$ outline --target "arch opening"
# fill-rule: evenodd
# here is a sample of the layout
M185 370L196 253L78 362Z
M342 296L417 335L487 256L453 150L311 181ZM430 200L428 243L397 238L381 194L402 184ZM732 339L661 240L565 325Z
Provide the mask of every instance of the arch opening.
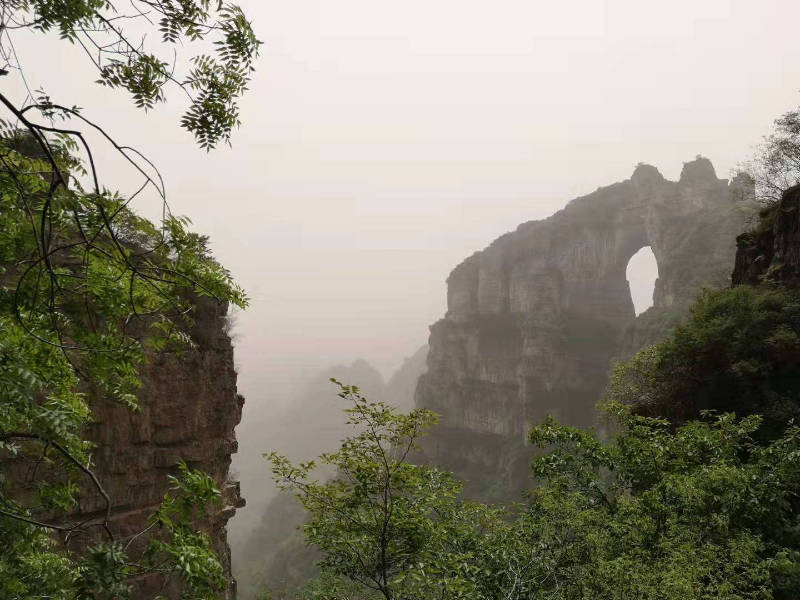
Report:
M644 246L635 253L629 260L626 270L626 275L635 312L637 316L652 306L656 280L658 276L658 265L654 254L650 246Z

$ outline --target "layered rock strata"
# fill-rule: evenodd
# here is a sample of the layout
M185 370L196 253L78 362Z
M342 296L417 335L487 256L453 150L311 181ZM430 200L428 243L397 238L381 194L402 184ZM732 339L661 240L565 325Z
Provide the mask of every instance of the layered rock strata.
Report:
M574 200L548 219L525 223L458 265L448 277L447 315L431 327L428 373L421 377L416 392L416 404L441 414L441 423L423 445L424 458L446 466L469 481L468 492L484 498L504 497L527 481L529 454L524 442L529 427L550 413L565 423L586 427L596 422L594 407L606 385L611 361L655 341L682 316L701 287L727 285L736 234L742 230L752 189L748 181L718 179L709 160L700 157L684 166L679 182L665 180L655 167L640 164L629 179ZM647 245L653 250L659 269L652 308L636 319L625 270L632 255Z
M223 502L195 524L210 534L214 546L230 576L230 549L227 542L227 522L244 502L239 495L239 483L228 480L231 456L238 449L234 429L239 422L244 399L237 393L232 343L226 332L226 306L203 298L197 304L190 333L195 347L175 352L162 352L151 355L141 374L143 385L139 395L139 410L134 412L116 402L95 399L92 403L94 421L89 437L96 445L93 455L95 472L112 500L111 529L117 539L124 540L147 527L147 519L156 510L168 488L168 475L177 473L177 465L181 461L212 476L223 492ZM153 576L136 582L134 598L150 598L159 593L168 598L181 598L179 589L163 588L160 577ZM101 515L106 505L93 488L87 488L75 517L81 519ZM231 577L225 598L235 598L235 583ZM76 539L74 544L81 545L85 540Z

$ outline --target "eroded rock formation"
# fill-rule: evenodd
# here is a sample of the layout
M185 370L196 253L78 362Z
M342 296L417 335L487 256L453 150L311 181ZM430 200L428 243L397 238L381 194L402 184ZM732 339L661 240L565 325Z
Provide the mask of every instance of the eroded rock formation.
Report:
M548 219L524 223L455 267L448 279L448 309L444 318L431 327L428 373L420 379L416 392L416 404L442 414L442 422L424 443L424 457L451 469L470 482L468 490L483 498L503 497L527 480L529 454L523 442L530 425L549 414L572 425L587 426L595 422L594 407L604 389L612 361L656 340L685 313L690 302L703 286L726 286L735 249L734 239L743 227L746 211L740 210L752 194L743 178L730 183L717 177L710 161L700 157L684 166L679 182L665 180L654 166L639 165L629 179L574 200ZM660 272L655 288L653 307L636 319L625 272L630 257L644 246L651 246Z
M755 230L742 234L737 239L737 253L732 279L734 285L744 284L757 285L765 281L777 281L792 287L800 287L800 186L795 186L786 191L777 205L763 208L761 216L761 220Z
M234 429L239 422L244 400L237 392L231 340L226 332L226 306L210 300L201 300L197 305L191 335L196 347L178 352L163 352L151 356L142 373L143 387L138 395L140 411L134 412L116 402L97 400L92 402L94 424L89 437L97 446L93 454L96 473L112 500L111 528L117 538L123 540L145 528L149 517L159 505L168 487L168 475L177 473L177 464L182 461L211 475L223 491L223 504L211 512L198 526L210 533L215 548L230 574L230 551L227 541L226 523L243 502L239 494L239 485L228 478L231 458L237 447ZM152 598L158 592L169 598L180 598L179 590L161 589L161 581L157 576L137 581L135 597ZM87 494L83 495L78 516L83 517L99 514L105 508L101 497L87 488ZM232 579L226 598L235 597L235 585Z

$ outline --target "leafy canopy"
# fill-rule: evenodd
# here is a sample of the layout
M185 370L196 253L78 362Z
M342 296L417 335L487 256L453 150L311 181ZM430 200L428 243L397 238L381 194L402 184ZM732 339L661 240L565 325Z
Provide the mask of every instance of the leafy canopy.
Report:
M246 91L261 45L244 13L237 4L208 0L133 0L125 3L108 0L4 0L3 5L3 28L0 32L0 53L8 69L19 68L11 37L16 30L23 29L56 33L63 39L83 48L98 74L97 82L104 86L127 90L138 107L149 109L167 101L167 87L179 88L189 100L189 107L181 119L182 126L192 133L201 147L209 149L221 142L229 142L232 129L240 125L238 98ZM204 41L206 49L188 58L188 68L183 69L177 55L184 55L186 44ZM147 32L161 39L161 45L147 42Z
M688 419L705 409L735 412L742 416L754 413L763 415L763 424L757 436L761 439L771 439L779 436L789 421L800 417L800 371L796 368L800 357L800 301L795 293L781 286L744 286L703 293L694 305L688 320L669 334L665 340L640 352L627 362L616 367L608 392L610 398L620 403L636 405L642 413L679 421Z
M296 494L310 514L304 536L323 553L320 575L301 593L302 597L329 600L385 598L399 600L445 599L664 600L721 598L743 600L791 599L800 585L800 547L797 491L800 480L800 429L793 426L769 445L758 445L753 437L761 422L757 415L738 420L731 414L707 414L676 429L666 421L634 414L622 405L611 403L606 408L616 422L617 435L605 442L591 432L563 426L549 419L531 431L530 442L543 450L531 467L537 484L520 505L504 508L469 502L458 496L462 486L448 474L430 466L410 464L407 449L436 419L425 410L403 415L382 403L366 400L355 387L341 385L341 396L352 404L346 411L357 431L337 452L321 456L321 461L338 469L335 478L322 482L313 480L314 462L296 465L275 453L269 455L277 483Z

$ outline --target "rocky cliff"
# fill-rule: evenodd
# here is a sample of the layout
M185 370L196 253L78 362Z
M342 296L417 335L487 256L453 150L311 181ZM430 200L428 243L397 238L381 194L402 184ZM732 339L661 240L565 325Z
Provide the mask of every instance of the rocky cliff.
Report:
M656 340L685 313L690 302L703 286L726 286L737 235L743 228L746 211L740 210L753 194L749 182L739 177L731 183L717 177L710 161L700 157L684 166L679 182L665 180L655 167L639 164L631 178L570 202L564 209L545 220L524 223L455 267L448 279L448 308L445 317L431 327L428 373L420 379L416 392L416 404L442 414L442 423L424 443L424 458L446 466L470 482L468 491L485 498L504 497L527 481L529 455L524 442L528 427L548 414L572 425L586 426L595 423L594 406L604 390L611 361ZM632 254L649 245L659 265L653 307L636 319L625 271Z
M786 190L778 204L761 209L759 224L751 231L744 233L737 238L737 251L732 280L734 285L744 284L755 285L769 281L780 282L791 287L800 287L800 185Z
M143 387L138 395L140 411L134 412L115 402L99 400L92 401L94 423L89 437L97 445L93 455L96 473L112 500L111 528L117 539L125 539L146 527L148 518L159 505L168 486L167 475L177 473L176 465L182 461L213 476L223 493L224 503L196 525L210 533L216 550L230 573L230 551L227 541L226 523L242 503L238 483L228 479L231 456L237 447L234 429L240 420L243 398L237 394L232 345L226 330L226 306L206 299L197 303L190 335L196 347L176 352L159 352L151 355L142 373ZM153 597L158 592L169 598L180 598L179 590L162 590L160 578L154 576L138 581L134 597ZM99 495L87 488L76 516L87 517L100 513L104 506ZM226 598L235 597L235 584L232 578ZM77 538L74 543L78 546L86 542Z

